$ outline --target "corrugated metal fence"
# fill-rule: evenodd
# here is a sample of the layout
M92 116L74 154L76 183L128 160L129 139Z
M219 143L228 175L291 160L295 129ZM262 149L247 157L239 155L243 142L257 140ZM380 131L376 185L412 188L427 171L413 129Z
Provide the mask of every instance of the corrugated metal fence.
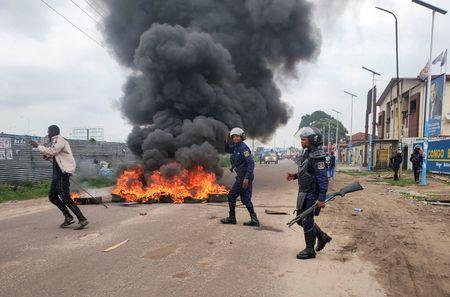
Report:
M0 133L0 182L20 182L31 181L35 182L50 179L52 172L52 165L50 161L43 160L42 156L38 150L33 148L28 144L28 140L32 139L40 143L45 144L49 141L45 138L6 134ZM69 140L71 148L77 164L77 170L76 175L82 177L92 177L97 176L100 168L98 162L105 161L110 164L113 171L122 166L131 164L135 162L135 158L124 143L108 142L95 142L79 140Z

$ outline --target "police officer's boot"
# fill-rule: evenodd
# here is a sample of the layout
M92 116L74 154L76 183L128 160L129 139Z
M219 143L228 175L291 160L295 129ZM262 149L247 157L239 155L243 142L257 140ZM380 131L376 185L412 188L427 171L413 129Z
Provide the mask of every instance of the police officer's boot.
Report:
M260 225L259 221L255 212L251 213L250 212L250 216L251 220L247 222L244 222L244 225L247 226L252 226L259 227Z
M329 243L332 239L332 238L320 229L320 227L316 224L314 224L314 232L317 238L317 243L316 250L317 252L322 250L328 242Z
M74 223L75 223L74 218L70 215L65 215L65 217L64 222L59 226L62 228L66 227Z
M315 258L316 254L314 249L315 241L316 237L313 230L311 230L309 231L304 233L306 245L306 248L300 252L297 256L297 259L305 260L306 259Z
M231 211L230 209L229 216L226 218L224 218L219 221L223 224L236 224L237 222L235 216L235 211Z

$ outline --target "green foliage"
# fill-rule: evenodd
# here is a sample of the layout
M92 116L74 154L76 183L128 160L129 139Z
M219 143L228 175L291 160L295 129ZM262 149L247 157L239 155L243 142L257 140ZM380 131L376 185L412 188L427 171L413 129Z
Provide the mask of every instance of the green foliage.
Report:
M288 151L291 153L300 153L300 149L292 146L290 147L289 147Z
M401 179L397 180L389 179L384 180L384 182L388 183L389 185L402 187L409 186L415 184L415 181L413 179L409 179L410 178L406 179Z
M25 182L17 185L9 184L0 184L0 203L11 200L24 200L34 198L44 197L48 195L49 190L50 186L50 182L46 182L36 183L29 182Z
M417 195L407 192L401 192L401 193L404 197L412 200L423 201L425 200L425 197L423 196Z
M219 166L222 167L229 167L230 165L230 155L228 154L220 154L219 157Z
M299 128L310 126L316 127L325 133L324 137L328 137L328 130L331 126L330 136L332 144L336 142L336 119L326 113L322 111L318 110L310 114L303 115L300 122ZM339 135L339 139L343 139L348 132L344 126L341 121L338 121Z
M90 187L99 188L111 186L115 184L116 180L112 178L108 177L97 177L99 178L85 179L81 180L83 184L85 184L89 186Z
M342 173L352 176L357 177L369 176L374 174L368 171L349 170L340 170L337 172Z

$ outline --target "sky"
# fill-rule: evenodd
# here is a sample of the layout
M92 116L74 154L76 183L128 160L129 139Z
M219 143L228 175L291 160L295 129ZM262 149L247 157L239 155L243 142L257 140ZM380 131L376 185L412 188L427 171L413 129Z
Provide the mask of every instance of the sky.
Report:
M0 133L44 135L49 124L59 124L63 135L68 136L73 127L96 126L104 127L106 141L125 141L131 127L121 115L116 104L122 93L121 88L130 71L117 63L109 51L87 37L38 0L1 0L0 6ZM333 115L332 109L340 111L339 118L350 132L351 98L344 90L354 93L359 97L354 100L353 133L363 131L367 92L371 87L371 74L361 69L363 65L380 73L382 77L377 77L376 84L380 95L395 72L395 39L394 20L392 16L374 8L380 6L396 13L399 23L399 65L401 77L416 77L428 60L431 26L431 11L408 0L315 0L315 23L320 30L322 42L320 54L314 62L297 65L297 78L279 77L277 83L282 93L282 99L293 109L293 115L286 126L280 127L268 145L289 146L297 143L293 136L303 115L319 109ZM72 22L99 42L103 42L100 25L80 10L73 2L79 5L93 18L99 21L105 12L98 8L96 13L84 0L45 0ZM433 58L450 45L450 15L436 15ZM445 0L429 0L433 5L450 10L450 3Z

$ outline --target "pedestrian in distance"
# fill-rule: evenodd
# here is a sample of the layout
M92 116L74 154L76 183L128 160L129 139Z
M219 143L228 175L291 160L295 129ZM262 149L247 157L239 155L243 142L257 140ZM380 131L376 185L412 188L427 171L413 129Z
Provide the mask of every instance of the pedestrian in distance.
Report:
M398 174L403 158L401 150L398 150L397 153L390 158L390 162L394 172L394 180L399 180L399 174Z
M233 128L227 136L225 144L225 152L230 153L231 171L236 172L236 178L232 187L227 196L229 205L229 217L221 219L221 223L226 224L236 224L237 222L235 212L237 197L241 196L241 201L246 207L250 215L250 221L244 223L245 226L254 226L259 227L260 224L256 214L251 200L252 196L252 186L254 178L254 170L255 164L249 147L243 142L245 139L245 132L240 128Z
M423 160L423 153L422 148L418 145L417 144L414 148L414 150L410 157L410 160L413 166L414 178L416 183L418 184L419 182L419 178L420 172L422 168Z
M300 213L314 205L316 206L316 211L297 223L303 228L306 248L298 253L297 258L302 260L306 259L315 258L316 252L322 250L328 242L332 240L314 221L314 216L318 216L321 208L325 207L325 201L328 188L328 181L325 160L325 154L321 147L323 143L323 137L319 129L312 127L304 127L300 132L301 144L304 150L300 160L297 173L287 173L287 181L298 180L299 189L297 197L296 213ZM314 248L317 240L317 245L315 251Z
M334 151L331 151L330 156L329 164L328 168L329 172L329 178L332 178L334 181L334 177L336 162L336 158L334 154Z
M48 126L48 137L51 143L49 147L46 147L32 140L29 141L29 144L40 151L43 155L44 159L52 161L53 165L53 171L49 195L49 199L63 214L65 218L60 227L63 228L75 223L74 219L69 210L70 209L79 221L76 230L82 229L88 225L88 221L79 208L71 198L70 195L70 176L76 171L76 164L68 141L60 135L60 131L59 127L55 125Z

